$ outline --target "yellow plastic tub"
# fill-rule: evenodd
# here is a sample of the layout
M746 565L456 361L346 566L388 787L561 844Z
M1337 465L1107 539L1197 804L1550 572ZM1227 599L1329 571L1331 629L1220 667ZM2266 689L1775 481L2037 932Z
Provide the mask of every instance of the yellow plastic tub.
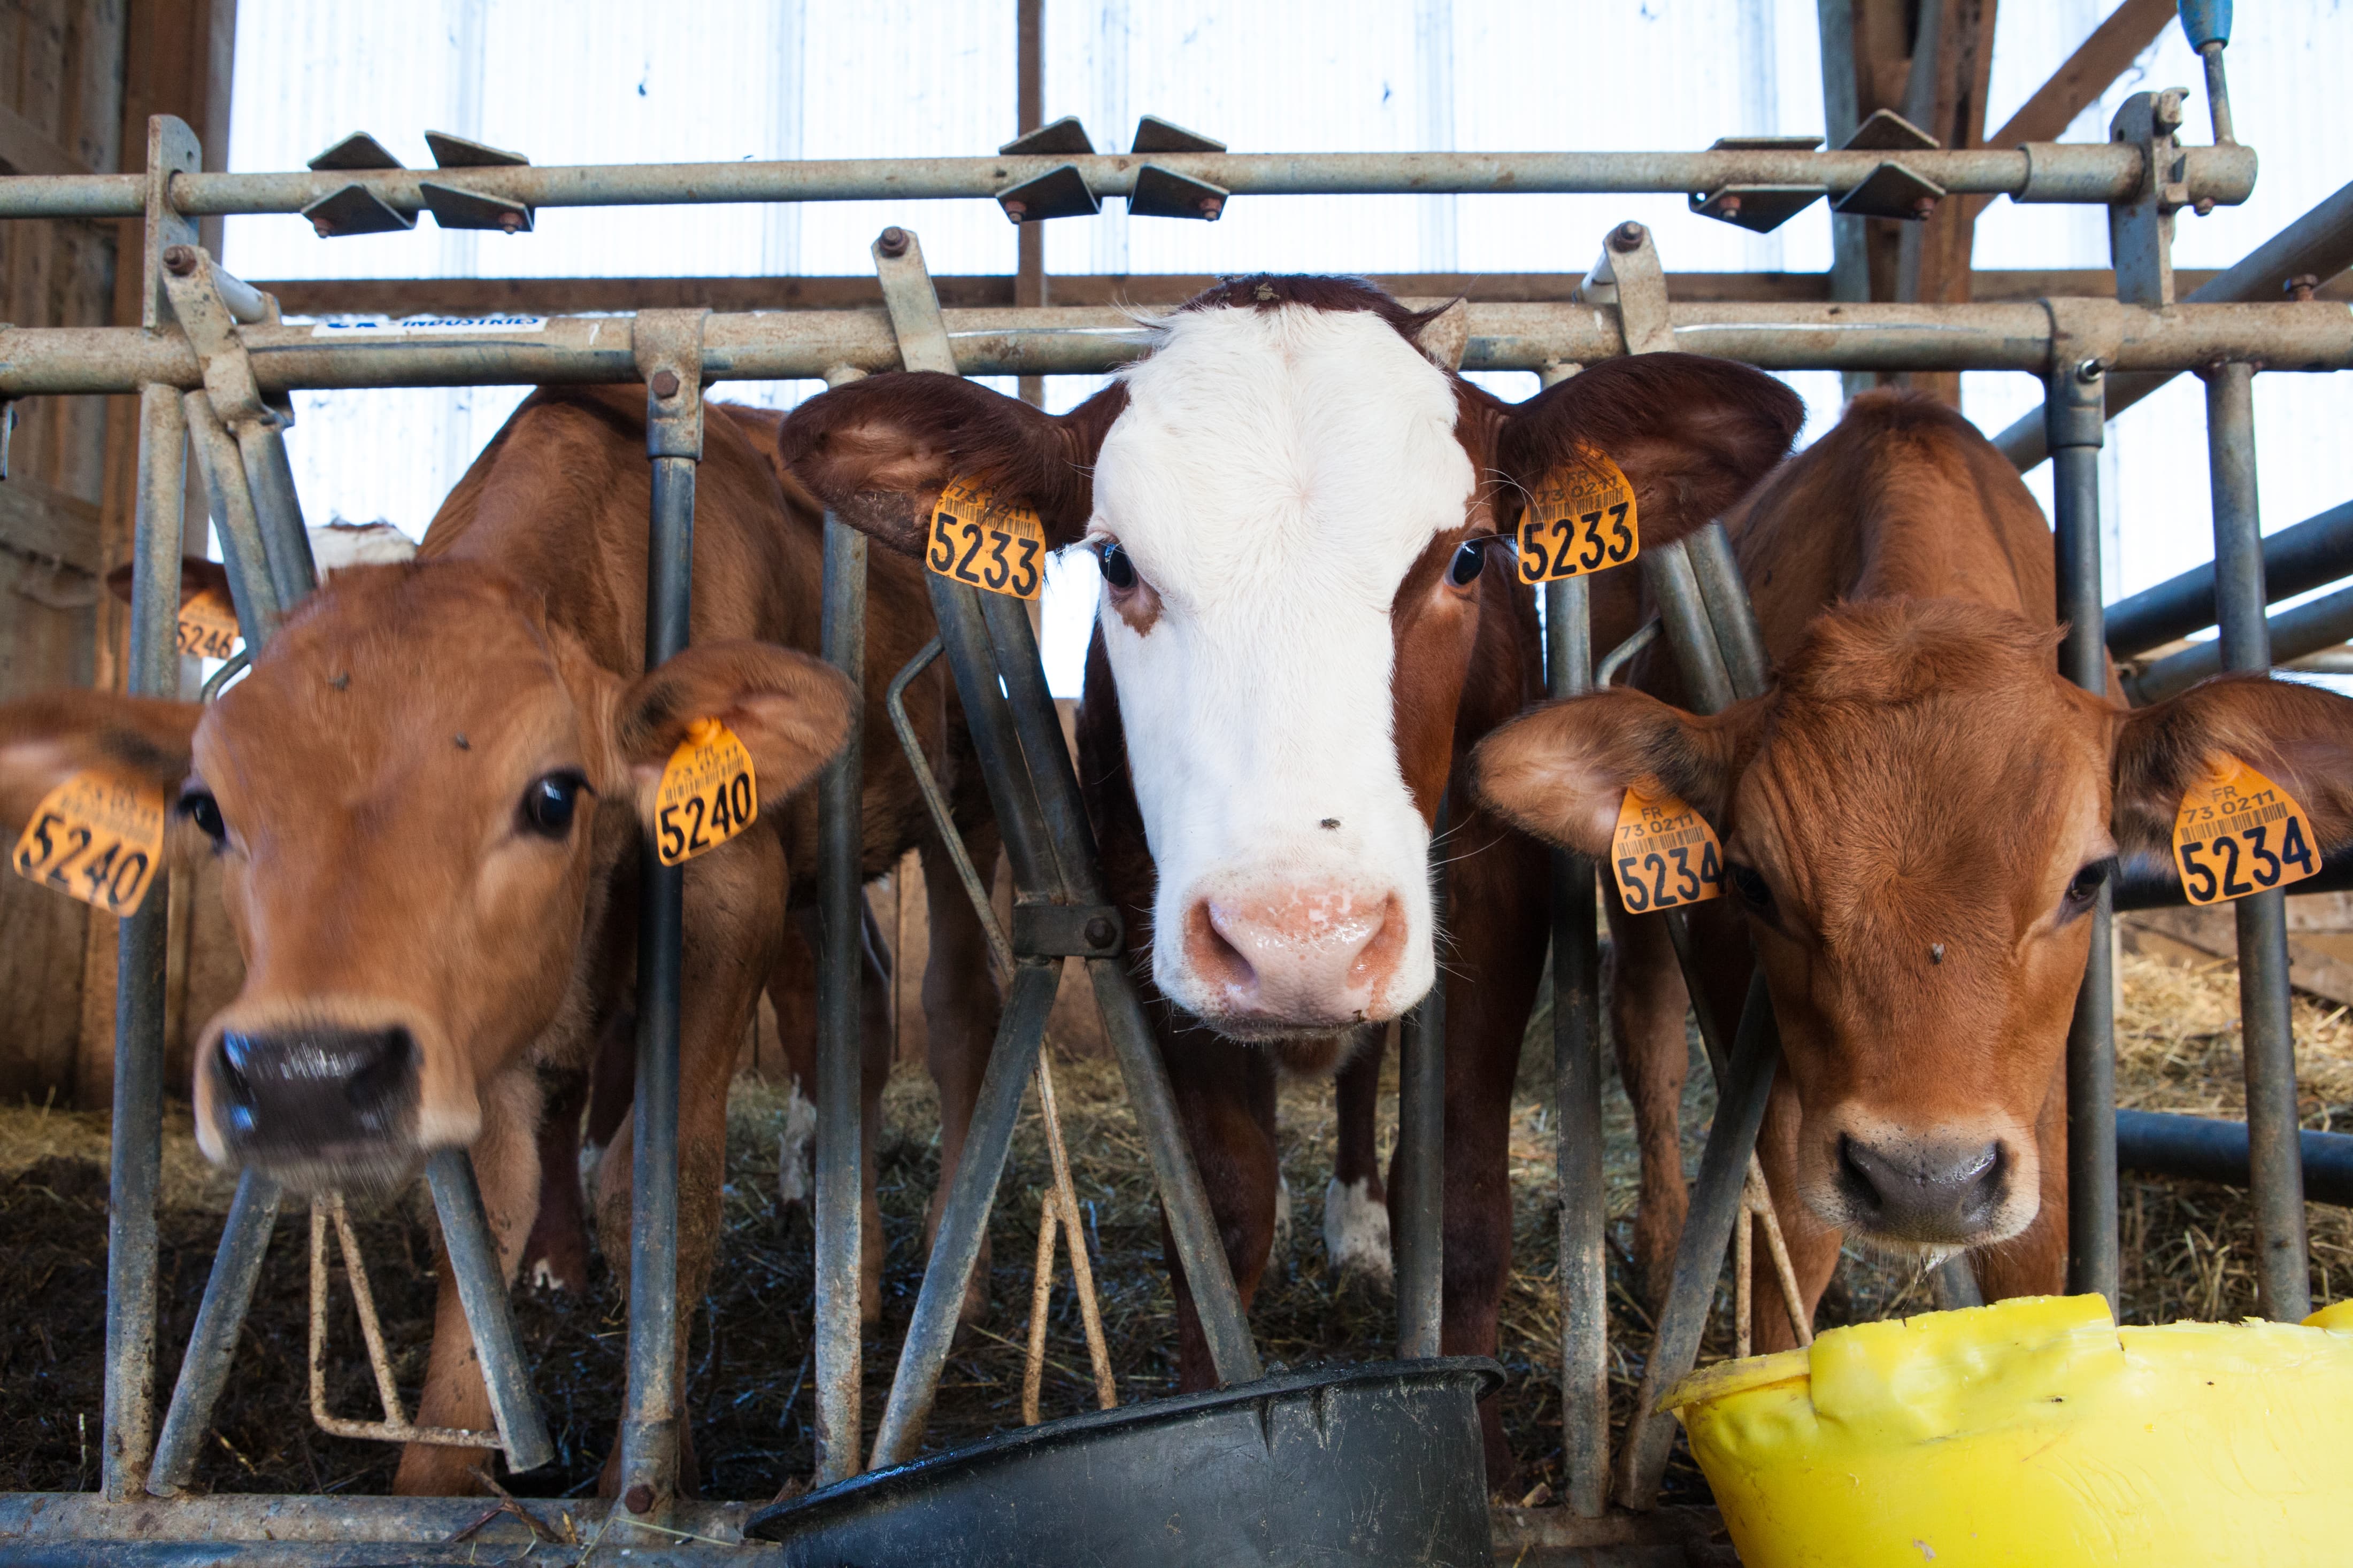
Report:
M2295 1326L2256 1321L2116 1328L2100 1296L2034 1298L1826 1331L1809 1348L1721 1364L1683 1379L1662 1403L1681 1416L1746 1568L1974 1568L1983 1565L2353 1565L2353 1301L2340 1302Z

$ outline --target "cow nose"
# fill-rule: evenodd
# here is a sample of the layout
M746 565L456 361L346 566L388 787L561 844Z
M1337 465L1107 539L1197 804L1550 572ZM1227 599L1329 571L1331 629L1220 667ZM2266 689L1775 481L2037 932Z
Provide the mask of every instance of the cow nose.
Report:
M1185 952L1189 965L1225 1019L1278 1026L1337 1027L1361 1020L1378 1005L1404 955L1407 926L1401 901L1394 891L1368 898L1340 888L1290 888L1270 894L1212 895L1195 901L1186 921Z
M1868 1230L1889 1238L1934 1245L1967 1245L1988 1230L2003 1198L2009 1163L1999 1140L1971 1146L1905 1139L1894 1147L1877 1145L1841 1134L1839 1178L1857 1218Z
M369 1030L319 1026L265 1032L225 1032L212 1067L221 1132L226 1143L239 1154L313 1156L356 1145L381 1144L394 1140L417 1095L417 1048L408 1030L397 1027Z

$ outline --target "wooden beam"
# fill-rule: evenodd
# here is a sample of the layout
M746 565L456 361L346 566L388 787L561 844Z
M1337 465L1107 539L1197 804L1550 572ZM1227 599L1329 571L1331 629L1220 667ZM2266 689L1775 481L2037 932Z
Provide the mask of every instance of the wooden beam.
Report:
M58 561L80 572L95 575L98 561L100 508L95 504L33 480L18 478L0 482L0 547L17 553Z
M1987 142L1990 147L2013 148L2028 142L2055 141L2085 109L2094 105L2115 81L2154 41L2177 11L2175 0L2125 0Z
M20 175L72 175L90 173L76 157L57 144L32 121L11 108L0 104L0 163L6 173Z

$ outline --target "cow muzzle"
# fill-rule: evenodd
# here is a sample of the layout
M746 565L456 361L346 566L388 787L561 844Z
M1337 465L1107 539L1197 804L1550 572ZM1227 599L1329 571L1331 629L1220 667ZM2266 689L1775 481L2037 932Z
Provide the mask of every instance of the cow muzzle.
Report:
M365 1028L318 1024L255 1030L224 1030L206 1063L213 1126L226 1152L237 1164L256 1163L282 1181L298 1185L364 1185L404 1175L417 1155L420 1053L411 1031L400 1026Z
M1966 1136L1841 1131L1835 1138L1833 1185L1839 1223L1875 1241L1910 1248L1946 1249L1983 1245L2014 1234L2032 1214L2015 1215L2018 1158L2005 1140Z
M1240 889L1210 892L1191 901L1184 917L1177 1000L1220 1032L1241 1039L1273 1039L1325 1035L1395 1016L1408 955L1410 922L1403 901L1394 890L1368 890L1333 884Z

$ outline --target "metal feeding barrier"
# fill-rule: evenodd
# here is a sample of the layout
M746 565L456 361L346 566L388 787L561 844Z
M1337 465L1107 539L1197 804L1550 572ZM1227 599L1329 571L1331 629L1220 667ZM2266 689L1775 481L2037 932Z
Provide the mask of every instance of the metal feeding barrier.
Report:
M1214 218L1231 197L1309 192L1684 191L1707 214L1763 229L1820 197L1845 213L1919 218L1948 194L2107 205L2120 298L1976 305L1674 304L1647 230L1621 225L1573 300L1466 306L1462 369L1534 371L1548 384L1599 358L1679 347L1785 370L2025 370L2044 378L2044 415L2013 458L2053 457L2063 670L2104 688L2109 658L2219 623L2221 668L2266 667L2266 602L2353 572L2344 510L2263 542L2253 471L2252 370L2353 368L2353 314L2337 303L2278 300L2284 280L2353 262L2352 185L2186 302L2173 300L2168 245L2179 207L2245 199L2255 164L2218 111L2216 147L2179 146L2178 95L2138 93L2118 112L2107 144L1947 152L1874 121L1844 150L1748 142L1693 153L1238 155L1151 120L1125 156L1035 133L997 158L548 168L443 137L438 172L406 172L362 136L294 174L205 174L185 125L154 120L143 174L0 178L0 216L144 218L140 327L0 330L0 395L136 392L142 418L128 689L174 697L184 443L193 437L248 646L258 650L314 580L282 441L290 389L554 383L644 383L653 475L646 658L649 668L686 646L702 387L718 379L826 377L901 368L972 374L1102 374L1145 351L1127 316L1089 308L942 310L913 236L894 228L874 246L883 309L751 314L663 310L352 343L280 323L273 301L231 278L196 247L195 215L302 211L325 233L386 232L431 209L444 226L523 229L538 205L995 197L1018 222L1091 210L1120 195L1138 212ZM889 711L1006 974L1007 1007L870 1456L880 1466L916 1454L1065 959L1085 962L1220 1379L1250 1381L1261 1365L1136 992L1028 617L1018 604L930 574L939 638L892 682ZM163 1542L237 1542L258 1561L322 1563L362 1542L400 1542L427 1561L486 1522L471 1500L185 1497L281 1200L266 1176L241 1179L161 1436L153 1431L165 911L154 901L121 924L110 1223L103 1482L99 1496L0 1496L0 1541L164 1561ZM649 858L642 870L628 1370L617 1504L572 1507L559 1533L530 1521L552 1562L612 1539L644 1562L739 1551L741 1510L678 1501L676 1247L681 879ZM820 1486L861 1468L860 1291L859 735L822 774L815 1346ZM1556 854L1552 928L1567 1518L1601 1515L1611 1497L1596 872L1589 859ZM1673 1432L1654 1397L1693 1364L1736 1226L1745 1281L1757 1135L1778 1046L1760 973L1737 1019L1721 1019L1691 986L1719 1096L1615 1492L1627 1508L1652 1508ZM2182 370L2207 375L2217 563L2126 604L2103 626L2096 452L2107 415ZM2263 1310L2291 1319L2307 1310L2283 909L2276 891L2238 904L2250 1109L2242 1155L2258 1216ZM2068 1050L2071 1288L2116 1296L2116 1127L2105 889ZM1764 689L1770 671L1723 529L1641 556L1664 637L1697 706L1712 710ZM1400 1351L1438 1348L1443 995L1433 993L1405 1028L1397 1226ZM526 1470L550 1457L467 1155L436 1155L427 1175L511 1466ZM998 931L902 713L907 681L936 657L949 661L1014 875L1011 931ZM862 683L866 540L827 520L823 653ZM1564 698L1595 684L1586 581L1544 587L1547 689ZM2181 901L2169 878L2115 888L2115 908ZM367 1333L388 1423L406 1425L376 1340ZM1941 1298L1974 1296L1964 1264L1946 1268ZM1047 1215L1072 1225L1060 1160ZM314 1219L316 1293L325 1296L324 1221ZM2228 1129L2197 1157L2229 1163Z

